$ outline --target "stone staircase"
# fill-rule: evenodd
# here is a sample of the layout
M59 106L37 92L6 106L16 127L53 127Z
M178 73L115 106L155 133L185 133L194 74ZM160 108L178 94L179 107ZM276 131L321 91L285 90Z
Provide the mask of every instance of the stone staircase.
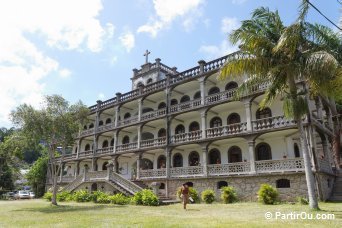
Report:
M340 169L337 174L333 189L333 191L332 195L329 200L332 201L342 201L342 170Z
M137 185L143 189L148 189L148 186L141 181L135 180L132 181L132 182Z

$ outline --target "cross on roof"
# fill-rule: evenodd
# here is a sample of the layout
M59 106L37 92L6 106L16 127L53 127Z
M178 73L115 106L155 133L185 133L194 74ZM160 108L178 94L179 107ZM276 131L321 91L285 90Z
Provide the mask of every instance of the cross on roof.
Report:
M148 56L150 53L147 49L146 52L144 54L145 58L146 56L145 62L147 65L148 61Z

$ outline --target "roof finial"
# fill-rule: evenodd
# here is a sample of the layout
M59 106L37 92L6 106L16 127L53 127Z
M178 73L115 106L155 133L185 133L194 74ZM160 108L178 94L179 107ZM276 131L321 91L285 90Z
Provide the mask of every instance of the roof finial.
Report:
M150 53L147 49L146 52L144 54L145 58L146 56L145 63L146 65L148 62L148 56Z

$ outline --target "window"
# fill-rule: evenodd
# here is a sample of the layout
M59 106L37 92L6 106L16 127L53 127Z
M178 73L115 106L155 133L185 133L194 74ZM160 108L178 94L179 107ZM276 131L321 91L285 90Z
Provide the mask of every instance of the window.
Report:
M228 124L233 124L240 123L241 122L239 114L235 113L233 113L229 115L227 119L227 124L230 125Z
M90 149L90 145L88 144L86 144L85 149L85 151L89 151Z
M87 125L84 125L83 130L87 130Z
M195 121L193 122L189 125L189 132L196 131L200 130L200 127L198 122Z
M144 108L143 107L142 113L145 113L154 111L152 108L148 107Z
M173 158L173 167L183 167L183 159L181 154L180 153L176 153Z
M102 166L102 170L105 171L103 170L107 170L107 168L108 162L104 162Z
M262 119L267 118L272 116L271 110L270 108L266 108L262 109L259 108L256 113L256 119Z
M178 103L177 99L172 99L170 103L172 104L170 105L174 105L178 104Z
M152 77L151 79L150 77L147 81L147 84L151 84L153 81Z
M297 143L294 143L294 154L296 158L300 157L300 153L299 148Z
M78 149L78 147L75 147L75 153L77 153Z
M105 122L105 124L110 124L112 122L111 118L107 118Z
M159 187L159 189L165 189L165 183L161 183Z
M165 137L166 137L166 130L163 128L159 130L158 133L158 138Z
M270 146L266 143L259 143L256 147L256 160L271 160L272 158L271 150Z
M222 122L221 118L217 117L213 117L215 118L212 118L210 122L210 126L211 128L218 127L222 126Z
M223 187L227 187L228 185L229 184L225 181L220 181L218 182L217 183L217 189L221 189Z
M201 97L201 92L199 91L197 91L194 95L193 99L195 100L196 99L200 99Z
M144 84L141 82L140 81L137 85L137 88L142 87L144 87Z
M193 187L194 183L193 185L193 182L186 182L185 184L189 186L187 187Z
M152 133L148 132L143 132L141 135L141 140L143 140L154 139L154 135Z
M166 157L164 155L160 155L157 160L157 167L158 169L162 168L166 168Z
M166 107L166 103L162 102L158 105L158 110L161 109L167 108Z
M89 126L89 129L94 128L94 124L92 122Z
M290 188L290 180L286 179L278 179L276 182L276 188Z
M228 153L228 157L229 163L242 162L242 154L241 149L237 146L233 146L229 148Z
M99 126L102 126L103 125L103 121L101 119L99 122Z
M124 136L122 140L122 144L128 144L130 139L129 140L129 136Z
M225 87L225 90L230 90L234 89L238 87L238 84L236 82L232 81L233 82L229 82Z
M140 167L142 170L153 169L153 162L151 160L144 158L142 159L141 159L140 163Z
M212 149L211 151L210 149L209 156L209 164L221 164L221 160L220 151L217 149Z
M216 94L220 92L220 89L217 87L213 87L209 90L208 95L211 95Z
M181 98L180 103L184 103L188 101L190 101L190 97L187 95L185 95Z
M181 124L179 125L175 128L175 134L180 134L185 133L185 129L183 125Z
M131 117L131 114L129 113L125 113L124 118L125 119L127 119Z
M192 151L189 155L188 162L189 160L189 166L199 166L200 157L199 156L198 152L194 151Z
M106 139L104 142L103 140L102 147L103 148L109 147L108 146L108 141Z
M111 145L113 148L114 144L114 139L115 138L111 139L110 143L110 147Z

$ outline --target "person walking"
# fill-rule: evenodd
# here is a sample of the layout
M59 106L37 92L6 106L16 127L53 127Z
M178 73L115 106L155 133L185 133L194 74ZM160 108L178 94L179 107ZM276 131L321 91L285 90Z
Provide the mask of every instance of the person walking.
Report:
M181 189L182 198L183 202L183 208L186 209L186 206L188 202L189 198L189 188L187 184L183 184L182 188Z

